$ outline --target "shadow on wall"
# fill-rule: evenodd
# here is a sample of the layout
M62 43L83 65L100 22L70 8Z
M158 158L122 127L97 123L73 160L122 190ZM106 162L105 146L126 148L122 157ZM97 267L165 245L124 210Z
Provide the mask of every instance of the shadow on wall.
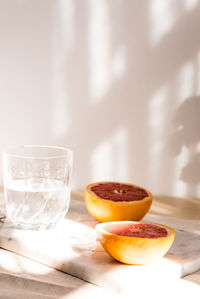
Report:
M199 1L162 1L158 0L138 1L127 0L125 5L123 0L77 1L42 1L41 5L32 0L25 3L11 0L5 5L0 1L2 8L2 25L0 29L2 45L0 54L1 76L0 85L1 97L0 132L2 144L33 143L42 143L67 146L74 150L74 188L82 188L89 182L103 179L110 180L130 181L144 186L156 194L171 194L177 197L183 185L176 186L178 181L196 177L194 168L188 168L186 176L180 177L186 166L186 160L180 162L177 171L176 155L175 151L168 151L174 141L170 137L167 148L165 144L171 126L171 120L179 104L183 99L199 94L199 89L190 89L187 93L179 91L184 83L178 78L186 63L191 66L192 75L187 76L187 81L199 85L199 65L200 37L199 33L200 7ZM190 145L188 159L196 161L196 150ZM188 136L198 133L196 128L194 133L187 134L187 128L182 132ZM196 191L190 189L190 195L197 195ZM193 118L188 112L188 118Z
M57 143L71 146L75 153L75 185L82 187L91 180L108 179L130 181L147 186L155 193L173 193L175 181L175 165L169 165L173 157L186 140L186 146L191 145L191 138L198 139L197 128L193 122L199 122L193 115L193 111L197 111L199 106L198 99L186 101L176 114L176 126L183 125L183 129L175 132L173 137L169 139L169 147L174 147L170 159L167 152L161 150L155 154L150 153L153 145L164 140L169 131L171 116L177 106L177 76L184 63L196 57L199 51L200 35L196 34L199 23L200 14L198 5L192 10L179 14L171 29L161 37L157 44L151 45L151 28L150 8L145 0L138 5L136 1L128 1L126 7L122 1L100 1L96 8L89 2L73 2L74 21L73 32L73 45L59 62L59 66L56 71L62 73L64 79L60 86L66 99L64 108L70 112L69 117L68 130L57 138ZM168 93L162 111L156 108L154 112L155 116L162 114L162 122L152 128L150 122L151 114L151 96L164 86L168 86ZM182 179L187 180L191 177L196 176L190 163L182 171ZM153 172L153 164L157 163L157 170ZM185 120L185 114L189 115ZM190 159L196 160L195 156ZM190 43L185 42L190 39ZM62 31L62 25L59 30ZM96 94L94 89L96 85Z
M184 181L187 184L188 188L198 188L198 184L200 183L200 119L199 115L200 109L200 96L194 96L186 99L179 107L175 113L173 121L173 132L170 137L168 146L173 155L177 156L181 154L181 152L185 151L187 156L185 165L184 165L180 174L180 180Z
M180 147L186 142L187 148L191 146L192 141L198 142L198 132L195 123L199 120L193 116L193 112L197 113L199 105L198 98L186 101L176 113L175 132L169 140L169 147L174 148L170 153L162 148L157 152L153 152L154 145L165 143L171 124L170 120L180 101L177 97L178 88L177 77L183 65L190 60L195 61L200 47L200 36L198 32L200 15L199 11L200 3L193 9L186 11L182 7L169 31L164 33L156 44L152 44L151 40L152 30L156 30L157 26L152 27L150 4L156 1L141 1L139 6L137 1L127 1L126 5L121 1L98 1L98 4L89 1L85 2L73 2L73 45L59 61L56 71L62 78L60 87L54 91L64 93L65 103L61 110L69 110L68 129L58 137L56 143L64 145L68 144L75 151L75 187L82 187L90 181L106 179L130 181L149 187L155 194L172 194L177 196L174 186L179 179L189 182L193 178L198 182L193 165L198 157L197 153L190 157L190 161L188 165L181 164L182 172L181 178L175 176L176 166L173 158L180 152ZM167 87L167 93L165 101L160 104L156 102L154 114L152 116L151 101L152 96L162 87ZM151 118L155 119L160 115L159 119L155 126L151 126ZM62 31L67 23L59 25L58 31ZM178 124L183 126L182 130L177 129ZM66 123L66 119L60 120ZM177 7L173 10L177 12Z

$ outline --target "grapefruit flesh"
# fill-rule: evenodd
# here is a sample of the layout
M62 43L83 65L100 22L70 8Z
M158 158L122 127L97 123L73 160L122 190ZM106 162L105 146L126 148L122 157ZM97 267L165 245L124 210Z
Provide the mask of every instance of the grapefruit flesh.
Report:
M156 260L160 258L166 254L170 248L174 240L175 235L175 231L170 227L155 223L136 222L130 221L118 222L113 222L97 224L95 228L98 234L98 238L106 252L115 259L123 263L130 264L146 264L151 263Z
M117 202L124 201L128 201L126 202L141 200L148 196L147 192L143 189L135 186L121 183L115 183L109 182L111 183L103 183L97 184L91 187L91 191L94 193L100 198Z
M152 194L145 189L136 185L123 183L113 182L98 182L96 183L90 184L86 187L85 192L85 203L89 213L97 220L100 222L121 221L130 220L134 221L138 221L142 219L146 214L150 208L152 203Z
M168 234L166 228L162 227L152 224L138 223L132 224L126 223L128 224L119 224L115 226L109 227L109 226L104 228L110 233L122 236L136 237L143 238L155 238L166 237Z

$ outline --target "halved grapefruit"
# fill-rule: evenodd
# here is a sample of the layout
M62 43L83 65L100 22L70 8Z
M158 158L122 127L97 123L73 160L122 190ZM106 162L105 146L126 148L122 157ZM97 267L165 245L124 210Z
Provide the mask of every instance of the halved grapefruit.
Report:
M110 222L97 224L95 228L98 234L98 238L106 252L115 259L123 263L130 264L148 264L165 255L170 248L174 240L175 235L175 231L170 227L155 223L140 222L126 221L119 221L115 222Z
M90 184L85 188L85 203L89 213L97 220L100 222L119 221L123 221L127 220L138 221L142 219L146 214L150 208L152 203L152 194L145 189L136 185L124 183L112 182L100 182L96 183Z

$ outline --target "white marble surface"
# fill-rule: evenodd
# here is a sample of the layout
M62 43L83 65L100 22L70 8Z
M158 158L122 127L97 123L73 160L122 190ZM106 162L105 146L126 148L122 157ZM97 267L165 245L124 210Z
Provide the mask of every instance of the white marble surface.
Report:
M200 286L191 281L191 276L198 275L194 274L188 276L188 281L180 279L174 281L170 284L170 288L165 286L164 291L158 284L157 287L157 292L148 288L144 287L142 289L136 289L132 283L129 289L130 290L129 294L119 294L91 284L62 272L46 266L6 250L0 249L0 298L5 299L25 299L29 298L40 299L48 299L46 298L55 299L75 299L79 298L84 299L88 299L93 298L98 299L107 298L114 299L137 298L145 299L148 298L161 299L160 295L162 291L162 298L166 299L173 298L189 299L187 298L200 299ZM172 294L172 289L173 291L173 297Z
M90 216L86 210L84 203L77 201L71 200L70 209L66 219L55 229L41 232L29 231L24 231L16 229L8 222L1 223L0 236L0 246L4 248L25 256L42 263L102 287L129 295L133 286L139 293L151 290L155 292L155 284L161 287L165 285L167 280L171 283L177 279L200 269L200 249L199 222L189 221L186 226L186 221L177 221L173 218L156 216L149 214L145 219L156 222L165 223L175 228L176 232L175 242L167 255L163 258L151 264L143 266L123 265L114 260L105 253L101 246L96 240L96 234L94 227L97 222ZM148 287L144 289L143 285L144 281ZM195 234L190 232L195 227ZM156 291L160 292L158 286Z
M75 299L79 298L84 299L92 298L99 299L105 298L116 299L123 299L124 297L118 294L94 285L62 272L33 261L29 259L3 249L0 249L0 299L25 299L29 298L38 299L62 299L66 298L69 299Z

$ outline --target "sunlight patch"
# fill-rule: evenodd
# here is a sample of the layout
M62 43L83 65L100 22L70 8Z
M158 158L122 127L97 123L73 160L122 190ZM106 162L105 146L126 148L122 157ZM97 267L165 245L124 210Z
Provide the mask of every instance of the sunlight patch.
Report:
M166 85L158 89L152 97L150 101L149 110L149 124L150 126L155 128L155 130L160 130L162 126L161 126L164 119L165 110L167 102L168 90L168 86Z
M62 138L66 133L68 129L69 125L69 117L67 104L68 100L67 87L65 77L65 64L68 55L74 46L74 34L75 34L74 30L75 26L74 17L74 2L71 0L66 1L60 0L54 4L54 10L53 43L53 81L52 85L53 89L52 110L52 132L54 137L58 138Z
M125 128L119 128L113 135L102 142L94 151L92 155L91 162L91 171L92 181L108 180L124 180L127 178L128 172L128 134Z
M149 147L150 161L150 165L148 169L149 173L148 176L152 186L156 188L159 181L160 173L163 159L164 145L165 142L163 138L167 121L167 115L166 117L167 110L169 90L169 86L166 84L159 88L152 96L149 103L148 123L149 129Z
M176 19L176 2L172 0L167 0L163 1L159 0L151 0L150 3L150 25L151 23L150 30L150 37L152 46L154 46L159 43L162 38L171 30L175 23Z
M184 167L188 163L189 159L189 152L188 148L184 147L183 148L181 152L176 158L174 164L175 162L174 174L175 178L174 179L175 182L174 187L174 193L177 196L183 197L186 196L187 190L187 184L180 179L181 174Z
M110 33L110 18L108 6L109 2L106 0L97 1L91 0L89 2L89 59L90 57L89 64L90 76L89 80L90 98L92 103L96 103L107 93L109 89L111 84L110 63L110 40L111 42Z
M195 8L195 7L199 2L199 0L183 0L186 11L189 11Z
M184 65L181 69L178 75L177 90L178 88L178 103L179 105L183 103L187 98L193 95L194 91L194 65L192 62L188 62L184 64Z
M123 76L126 70L126 62L125 49L124 47L120 47L116 52L114 56L113 57L112 64L113 74L116 79L118 79Z

